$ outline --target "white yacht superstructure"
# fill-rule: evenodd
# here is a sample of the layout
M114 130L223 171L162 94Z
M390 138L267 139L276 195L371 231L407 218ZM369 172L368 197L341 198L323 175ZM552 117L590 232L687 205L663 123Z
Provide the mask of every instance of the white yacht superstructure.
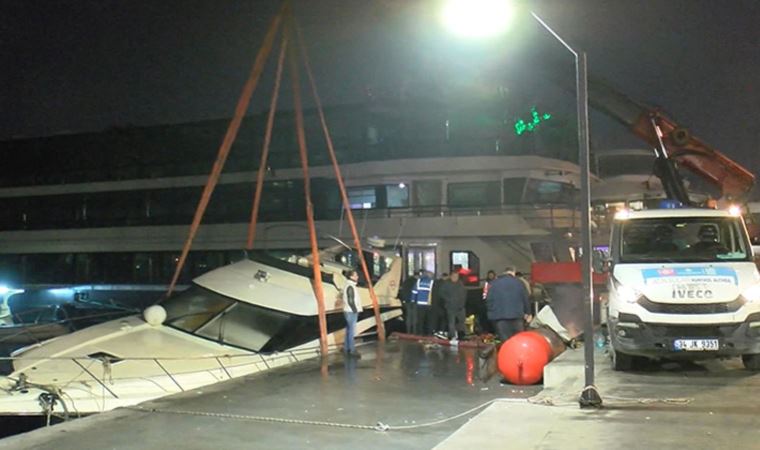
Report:
M1 380L0 415L90 414L126 406L319 356L319 329L317 323L317 307L308 259L300 258L293 263L274 258L257 257L217 269L197 278L188 289L145 310L144 314L111 321L14 352L13 373ZM342 309L337 303L338 293L345 282L339 264L323 264L322 271L327 317L328 344L333 348L343 343L345 330ZM389 256L387 270L375 284L382 321L401 316L397 292L403 263L400 258ZM359 318L357 335L372 330L376 325L369 294L360 284L360 295L365 310Z

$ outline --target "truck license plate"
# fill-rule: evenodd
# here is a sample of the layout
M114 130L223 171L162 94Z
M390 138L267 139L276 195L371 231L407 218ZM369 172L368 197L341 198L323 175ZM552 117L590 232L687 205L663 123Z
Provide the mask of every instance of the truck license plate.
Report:
M674 347L676 351L719 351L719 339L678 339L674 341Z

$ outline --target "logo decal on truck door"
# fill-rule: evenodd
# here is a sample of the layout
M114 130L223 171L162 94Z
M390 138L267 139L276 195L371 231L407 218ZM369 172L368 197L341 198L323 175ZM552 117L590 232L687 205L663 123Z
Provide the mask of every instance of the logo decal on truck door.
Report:
M724 267L714 267L699 266L695 267L650 268L646 269L642 269L642 275L646 284L679 284L700 283L704 284L711 283L724 283L738 285L738 277L734 268Z

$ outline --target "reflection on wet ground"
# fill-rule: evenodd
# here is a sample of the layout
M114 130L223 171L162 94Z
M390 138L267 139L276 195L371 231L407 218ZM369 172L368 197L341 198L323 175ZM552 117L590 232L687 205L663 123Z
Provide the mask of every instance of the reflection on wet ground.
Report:
M432 448L468 420L469 416L431 427L385 432L328 426L261 422L230 417L234 415L373 426L378 423L408 426L431 422L455 415L496 398L526 398L540 392L541 386L517 386L501 385L499 375L493 376L493 365L478 357L478 350L452 348L409 341L390 341L383 345L376 343L361 346L362 358L358 360L334 354L324 362L314 360L151 402L147 406L160 412L122 410L96 418L92 423L64 424L24 438L24 445L10 448L82 449L82 439L87 439L87 448L148 448L180 447L184 450L200 448L415 448ZM46 434L60 427L76 427L76 432L56 433L54 442ZM131 442L129 436L140 430L140 442Z

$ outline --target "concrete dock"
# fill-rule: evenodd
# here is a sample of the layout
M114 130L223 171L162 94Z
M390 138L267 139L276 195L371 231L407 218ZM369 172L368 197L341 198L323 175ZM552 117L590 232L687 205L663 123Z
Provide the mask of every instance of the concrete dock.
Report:
M654 363L635 373L621 373L612 371L606 356L600 351L596 352L596 384L604 400L604 408L599 410L580 410L576 400L583 386L584 364L582 349L565 351L545 372L546 389L528 402L518 403L494 403L435 448L442 450L458 450L464 447L484 449L503 449L508 442L511 449L603 449L618 448L695 449L716 449L720 448L751 449L760 448L760 405L756 400L760 390L760 375L745 370L738 359L697 363Z
M583 384L583 350L569 350L547 367L545 390L539 386L519 387L500 384L498 375L484 381L488 373L474 350L453 349L414 342L390 341L385 346L365 345L362 359L358 361L335 355L324 366L314 360L151 402L135 409L123 409L30 432L0 441L4 449L136 449L155 448L210 449L260 448L275 449L305 448L424 449L579 449L646 448L669 449L759 448L760 436L760 407L754 399L760 391L760 376L744 370L737 359L699 364L653 364L640 372L621 374L610 370L603 352L597 351L597 385L605 401L603 410L579 410L576 398Z
M458 349L404 341L389 341L384 347L372 344L360 348L364 356L359 361L334 354L323 368L319 361L309 361L147 403L140 409L122 409L37 430L0 441L3 449L144 449L148 448L215 449L257 448L276 449L310 448L353 449L418 449L434 447L472 417L475 413L434 426L414 428L426 422L439 421L498 398L528 398L541 390L540 386L502 386L497 376L483 382L486 369L480 366L475 349ZM375 431L378 422L388 426L413 427L401 430ZM305 422L331 422L317 426ZM272 421L254 420L251 415Z

